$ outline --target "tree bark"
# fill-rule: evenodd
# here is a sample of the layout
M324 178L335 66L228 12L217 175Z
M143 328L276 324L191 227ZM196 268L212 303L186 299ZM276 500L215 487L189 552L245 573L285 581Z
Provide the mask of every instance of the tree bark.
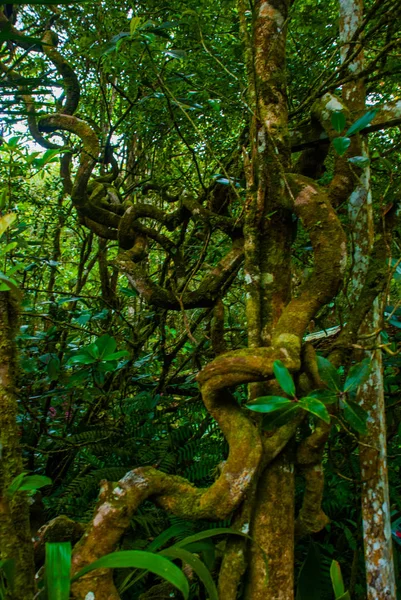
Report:
M368 434L362 438L359 450L362 483L361 492L363 530L367 593L367 600L384 600L396 597L391 529L388 478L386 452L386 432L382 357L380 348L365 352L371 361L371 374L365 384L359 389L358 402L368 413ZM349 199L349 216L352 234L353 252L353 266L351 274L351 288L349 292L349 304L353 305L361 293L366 276L374 239L372 197L370 182L370 169L369 165L359 170L357 183ZM340 38L343 43L340 56L344 61L350 48L349 42L363 21L363 0L340 0ZM357 113L364 113L366 93L363 78L343 86L343 97L349 109ZM361 328L360 333L370 334L369 340L377 342L382 320L382 302L379 296L374 302L372 309ZM355 136L351 144L352 155L369 157L368 143L366 137ZM361 50L349 67L350 72L357 73L363 70L364 62L362 45Z
M11 600L32 600L35 592L35 575L33 547L31 537L29 519L29 509L26 494L19 492L10 497L7 491L11 483L16 476L23 472L23 465L17 421L17 402L15 386L16 358L16 349L14 340L18 318L17 303L10 293L2 291L0 295L0 557L0 561L15 560L15 574L14 589L8 589L6 599Z

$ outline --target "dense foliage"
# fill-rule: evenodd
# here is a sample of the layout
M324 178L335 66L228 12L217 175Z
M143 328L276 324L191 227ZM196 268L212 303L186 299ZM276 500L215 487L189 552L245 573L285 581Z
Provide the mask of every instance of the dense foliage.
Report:
M377 597L366 591L367 552L363 550L361 499L371 477L359 460L364 447L385 455L386 440L372 441L370 424L376 418L362 397L378 364L385 398L390 505L375 508L391 522L394 553L393 575L401 572L401 418L400 407L401 277L398 211L401 155L399 81L399 0L366 1L362 20L351 43L339 34L338 0L263 2L191 0L105 2L75 2L2 5L0 24L0 95L3 126L0 149L0 329L0 359L12 375L0 371L0 400L5 416L0 428L3 463L0 467L0 534L10 539L9 512L29 509L37 571L45 564L45 542L78 542L72 574L115 550L160 552L155 560L133 553L102 564L116 568L110 588L124 600L181 597L189 580L189 598L213 598L219 577L219 600L274 598L305 600L333 598L355 599L392 598L377 587ZM82 551L85 528L93 534L111 496L131 473L154 473L163 479L137 502L130 496L120 518L110 522L90 549ZM240 508L243 497L265 515L282 501L284 512L268 525L274 552ZM0 598L15 598L8 569L14 544L0 549ZM372 202L350 211L346 203L370 171ZM252 484L271 463L279 465L281 475L272 474L264 507ZM263 45L262 17L273 21L287 7L289 12L270 40L271 55ZM48 546L47 564L71 567L70 546ZM54 598L59 584L41 570L39 598ZM236 581L255 560L267 562L270 583L254 573ZM197 492L221 486L205 509ZM185 578L173 570L162 580L165 558L182 567ZM362 81L366 91L362 107L350 98ZM305 460L309 438L322 430L322 438ZM289 568L297 584L276 589ZM90 585L72 591L74 598L91 598ZM369 312L377 302L379 318L371 328ZM229 396L226 414L216 400L217 394ZM335 560L339 562L350 597L342 589ZM102 542L113 529L121 534L103 548ZM226 457L237 443L235 469ZM363 246L363 233L374 225L370 242ZM310 210L305 190L319 198ZM352 67L363 50L363 70ZM326 479L312 482L310 467ZM247 480L239 465L249 457ZM235 553L249 558L239 565L232 560ZM284 554L289 534L296 548ZM296 483L279 478L288 470ZM221 480L230 482L231 501ZM186 493L196 496L183 508ZM285 42L275 39L288 29ZM225 586L232 575L234 591ZM260 214L261 196L268 198Z

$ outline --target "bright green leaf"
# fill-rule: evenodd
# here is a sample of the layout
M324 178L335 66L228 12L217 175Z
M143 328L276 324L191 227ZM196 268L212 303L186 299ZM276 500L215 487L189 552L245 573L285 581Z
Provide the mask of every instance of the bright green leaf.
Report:
M300 407L321 419L326 423L330 423L330 416L325 405L319 400L315 398L311 397L306 397L301 399L298 403Z
M45 576L45 585L47 593L47 597L52 600L69 600L70 596L70 581L71 559L71 542L57 542L55 543L46 543Z
M71 356L67 362L67 365L78 364L86 364L84 365L92 364L96 362L96 359L92 357L87 354L80 354L82 355Z
M346 133L347 136L351 136L367 127L369 124L375 117L378 111L377 109L373 109L366 112L365 114L352 124Z
M337 561L333 560L331 564L330 571L330 575L332 582L334 594L336 599L340 598L344 594L345 590L340 566Z
M280 360L276 360L273 365L273 370L276 378L280 386L286 394L295 397L295 385L292 377L289 371L285 366Z
M93 570L103 568L126 568L128 567L145 569L163 578L174 586L179 589L186 599L189 595L189 586L188 581L180 569L168 559L162 556L149 552L132 550L134 551L119 551L104 556L80 570L71 580L73 582L87 573Z
M256 399L250 403L245 406L252 411L263 413L269 413L280 409L290 404L293 404L293 402L287 398L282 397L278 396L264 396Z

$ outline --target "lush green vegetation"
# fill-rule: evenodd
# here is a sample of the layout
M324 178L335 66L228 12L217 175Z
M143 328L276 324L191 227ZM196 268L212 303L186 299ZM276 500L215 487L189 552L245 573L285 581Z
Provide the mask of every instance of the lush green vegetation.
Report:
M139 600L175 598L236 600L396 599L395 583L401 571L401 403L401 282L399 212L401 135L399 0L293 0L198 0L155 0L51 3L33 2L0 5L0 108L2 116L0 175L0 600L33 600Z

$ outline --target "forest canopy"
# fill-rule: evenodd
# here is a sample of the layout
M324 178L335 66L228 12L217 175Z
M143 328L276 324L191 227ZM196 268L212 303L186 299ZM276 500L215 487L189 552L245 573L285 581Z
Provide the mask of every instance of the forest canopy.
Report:
M207 600L396 600L401 561L401 411L401 277L399 200L401 187L400 0L206 0L32 1L0 5L0 600L142 600L180 598Z

